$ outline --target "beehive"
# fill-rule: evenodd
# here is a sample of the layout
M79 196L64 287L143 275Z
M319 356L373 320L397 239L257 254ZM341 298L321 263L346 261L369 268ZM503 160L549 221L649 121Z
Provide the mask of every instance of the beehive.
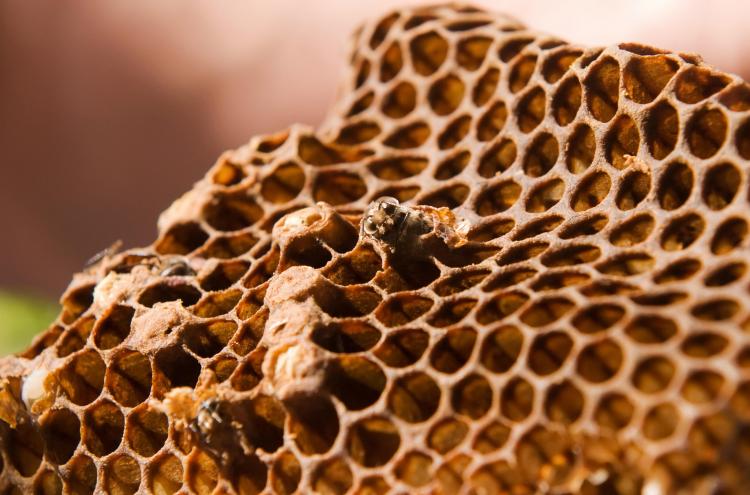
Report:
M106 252L76 276L63 297L60 318L22 355L2 360L0 393L2 493L241 493L634 494L750 493L750 299L748 295L748 160L750 156L750 86L703 64L699 58L631 43L591 50L530 30L510 18L464 7L443 6L399 11L364 26L356 33L350 71L334 110L319 130L296 126L224 154L205 178L161 215L157 242L147 248Z

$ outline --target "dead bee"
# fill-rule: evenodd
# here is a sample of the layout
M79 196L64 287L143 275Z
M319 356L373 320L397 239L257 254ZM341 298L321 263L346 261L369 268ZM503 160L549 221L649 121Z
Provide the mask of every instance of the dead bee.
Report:
M90 268L96 265L106 258L112 256L118 252L121 248L123 244L122 240L117 240L106 248L100 251L87 260L84 265L84 269Z
M225 401L216 398L203 400L194 419L189 423L188 427L195 437L200 446L215 457L221 460L223 465L228 463L230 456L238 451L237 447L243 452L247 453L252 451L242 430L241 424L233 419L229 411L229 404Z
M190 276L195 275L195 271L183 260L179 259L169 261L164 267L160 273L161 276L169 277L170 276Z
M365 212L362 223L361 231L366 235L388 244L394 250L400 245L407 244L423 234L429 232L431 226L423 214L411 208L401 205L397 199L390 197L383 197L374 201Z

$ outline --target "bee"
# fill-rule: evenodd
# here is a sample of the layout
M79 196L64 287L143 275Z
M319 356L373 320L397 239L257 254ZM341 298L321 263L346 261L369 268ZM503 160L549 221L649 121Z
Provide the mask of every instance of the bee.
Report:
M371 203L364 215L361 229L364 234L387 244L393 249L408 242L409 239L415 238L429 231L431 226L422 213L401 205L397 199L390 197L382 197Z
M100 251L87 260L84 265L84 269L90 268L98 264L106 258L110 257L116 254L122 247L123 243L121 240L117 240L109 246Z

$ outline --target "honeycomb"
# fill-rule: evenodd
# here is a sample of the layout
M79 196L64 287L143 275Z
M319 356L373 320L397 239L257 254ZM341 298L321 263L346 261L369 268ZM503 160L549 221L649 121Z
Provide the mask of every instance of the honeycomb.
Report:
M151 246L119 252L114 246L92 260L63 295L61 316L23 354L0 360L0 493L363 494L750 494L750 304L748 268L750 85L707 66L695 55L671 53L636 43L586 49L528 29L511 18L459 5L402 9L366 25L356 33L348 74L332 113L317 131L299 125L223 154L204 178L160 216L158 238Z

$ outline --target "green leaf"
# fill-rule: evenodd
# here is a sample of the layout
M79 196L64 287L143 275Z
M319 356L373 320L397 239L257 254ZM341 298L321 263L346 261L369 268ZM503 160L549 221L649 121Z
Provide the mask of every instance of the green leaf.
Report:
M59 309L56 305L43 299L9 293L4 291L0 291L0 356L21 351L28 346L34 336L47 328L55 318Z

